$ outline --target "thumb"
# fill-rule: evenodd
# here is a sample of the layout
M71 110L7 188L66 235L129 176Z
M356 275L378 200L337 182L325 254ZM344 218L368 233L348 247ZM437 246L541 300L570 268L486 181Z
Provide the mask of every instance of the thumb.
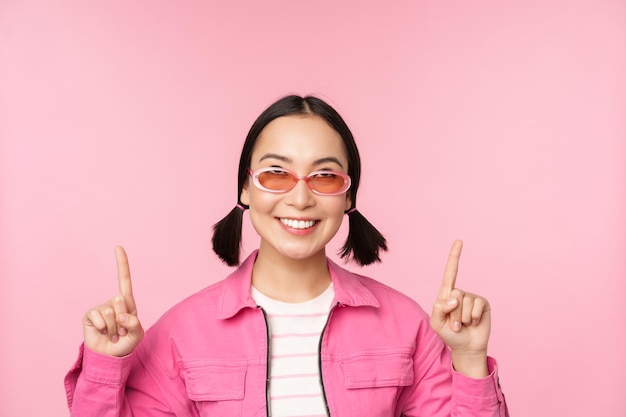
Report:
M434 303L432 313L430 319L430 323L432 328L437 331L441 329L445 326L450 313L456 309L458 305L458 300L455 298L449 298L444 300L438 300Z
M118 324L126 330L128 335L129 339L138 341L137 343L142 339L144 334L144 330L137 316L129 313L123 313L118 315Z

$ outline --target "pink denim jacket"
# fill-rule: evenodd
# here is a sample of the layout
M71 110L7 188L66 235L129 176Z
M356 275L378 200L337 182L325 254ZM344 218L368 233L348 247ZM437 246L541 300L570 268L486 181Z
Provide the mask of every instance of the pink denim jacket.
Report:
M268 336L265 315L250 296L252 266L256 257L255 252L230 276L184 300L169 311L150 329L132 354L119 358L98 354L81 346L81 356L64 380L71 416L127 416L144 417L185 416L256 417L267 416ZM410 298L372 279L349 272L329 260L329 268L335 291L334 306L321 339L319 359L323 388L328 414L333 417L420 416L427 417L462 416L507 417L508 410L498 382L496 362L489 357L490 376L482 379L471 379L452 370L450 352L429 326L429 316Z

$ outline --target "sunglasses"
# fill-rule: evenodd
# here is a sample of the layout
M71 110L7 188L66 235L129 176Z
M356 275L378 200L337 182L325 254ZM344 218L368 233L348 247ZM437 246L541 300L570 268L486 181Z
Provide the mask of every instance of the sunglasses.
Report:
M304 180L311 191L316 194L320 195L329 196L342 194L350 188L351 180L347 174L333 171L316 171L304 176L299 176L292 172L282 168L276 167L268 167L255 170L248 170L254 185L261 190L273 193L284 193L293 189L299 180Z

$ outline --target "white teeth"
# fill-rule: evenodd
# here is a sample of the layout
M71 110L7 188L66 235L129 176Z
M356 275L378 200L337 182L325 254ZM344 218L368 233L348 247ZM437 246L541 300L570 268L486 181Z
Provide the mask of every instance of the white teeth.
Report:
M299 229L304 229L312 227L315 223L315 221L313 220L298 220L282 218L279 220L285 225L292 228Z

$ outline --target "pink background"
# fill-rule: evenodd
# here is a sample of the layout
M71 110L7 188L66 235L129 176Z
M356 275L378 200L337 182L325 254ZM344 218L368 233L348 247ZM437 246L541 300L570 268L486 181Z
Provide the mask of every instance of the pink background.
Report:
M449 246L456 237L466 241L458 286L488 296L495 312L490 353L499 359L503 384L513 416L626 416L624 335L626 250L626 3L616 0L499 2L334 1L194 2L152 1L4 1L0 1L0 330L0 416L67 416L62 378L74 360L81 337L81 316L86 309L113 296L117 290L113 247L122 243L129 253L140 317L148 327L173 303L223 277L229 269L221 265L210 249L211 226L236 203L236 171L240 147L251 123L269 103L288 92L317 94L333 103L351 127L361 148L364 170L359 209L385 234L391 247L382 264L363 269L366 273L407 293L430 310ZM258 242L246 215L245 251L252 250ZM331 251L338 249L347 231L343 228Z

